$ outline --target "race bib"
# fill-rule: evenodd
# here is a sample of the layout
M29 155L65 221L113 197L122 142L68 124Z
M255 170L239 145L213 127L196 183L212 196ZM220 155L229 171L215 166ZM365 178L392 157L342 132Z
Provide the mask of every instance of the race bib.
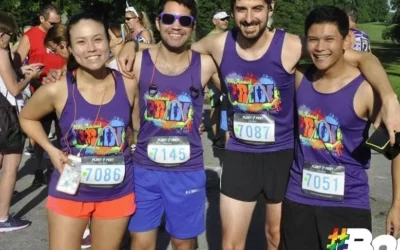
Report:
M342 166L338 166L322 164L317 164L305 162L303 169L302 182L302 189L304 193L309 195L327 199L332 200L343 200L344 196L345 182L345 168Z
M275 122L273 118L267 114L234 114L234 119L233 126L235 137L240 140L246 143L253 144L270 144L275 142Z
M109 156L105 157L82 157L81 174L81 183L91 186L100 187L105 187L107 188L115 186L123 182L125 175L125 162L123 156Z
M187 137L181 136L162 136L158 137L152 137L148 143L147 152L149 158L154 162L166 167L171 167L178 166L186 162L190 159L190 144Z

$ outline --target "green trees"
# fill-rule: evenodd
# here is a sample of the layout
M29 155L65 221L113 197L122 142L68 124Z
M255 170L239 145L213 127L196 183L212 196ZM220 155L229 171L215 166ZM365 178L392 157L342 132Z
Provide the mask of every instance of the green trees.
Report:
M303 34L303 25L305 17L311 9L317 5L324 4L328 4L343 7L346 5L352 5L356 6L359 12L359 22L384 21L388 11L387 0L277 0L274 19L274 26L299 34ZM9 12L15 17L17 22L20 27L37 22L38 18L37 14L42 6L49 3L59 6L66 15L70 16L84 10L94 11L98 13L103 13L104 18L112 22L124 22L125 0L57 0L53 1L49 0L0 0L0 8L5 11ZM212 16L218 11L226 11L230 14L230 0L197 0L198 4L198 13L197 30L198 38L206 35L212 28ZM141 11L145 11L149 16L151 20L155 20L158 10L158 0L128 0L129 4ZM400 6L400 0L395 0L394 3ZM399 14L396 20L400 21ZM234 24L231 20L231 26Z

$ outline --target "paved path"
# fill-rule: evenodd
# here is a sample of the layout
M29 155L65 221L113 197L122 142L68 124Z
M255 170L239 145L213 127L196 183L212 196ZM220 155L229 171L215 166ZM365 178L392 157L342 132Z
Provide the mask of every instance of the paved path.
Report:
M43 250L48 249L48 237L45 210L45 201L47 194L47 189L43 187L35 189L30 186L33 179L34 168L32 160L28 156L24 156L20 168L16 190L21 193L14 198L10 212L33 221L33 223L29 228L16 232L4 234L0 234L0 250ZM219 177L222 170L220 166L223 159L223 150L216 150L211 147L211 142L208 138L209 134L205 133L203 136L203 142L208 181L207 186L207 209L206 213L207 225L206 232L198 238L198 249L203 250L219 250L221 245L221 225L219 217L219 190ZM370 179L373 228L374 237L385 232L385 226L386 216L391 203L391 174L389 162L382 156L374 154L369 175ZM266 250L265 244L263 224L265 210L260 201L256 209L248 236L246 250ZM161 228L157 250L172 250L169 243L168 234ZM125 247L121 249L129 249Z

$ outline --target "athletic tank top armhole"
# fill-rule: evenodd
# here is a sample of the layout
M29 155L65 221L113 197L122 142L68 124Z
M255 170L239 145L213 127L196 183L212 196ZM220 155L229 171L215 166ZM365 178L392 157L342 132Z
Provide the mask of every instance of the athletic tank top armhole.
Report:
M313 82L313 76L316 71L316 69L315 65L311 64L308 64L306 69L305 70L302 78L296 92L298 92L303 85L304 87L304 82Z
M200 53L196 52L192 50L191 66L192 70L195 74L193 75L192 73L192 80L195 79L200 79L199 84L199 86L195 86L195 87L200 89L201 91L203 87L202 85L201 78L201 72L202 68L201 57ZM202 94L202 91L201 92Z
M128 105L132 107L132 106L130 103L127 92L122 74L118 71L114 69L110 69L113 76L115 80L115 85L116 91L114 99L115 98L121 98L123 95L123 97L128 104Z
M138 84L140 88L141 83L145 77L146 72L146 68L148 67L152 67L154 66L152 61L151 58L150 54L149 49L146 49L142 50L142 55L140 69L140 77L138 80Z
M229 30L225 39L224 47L221 61L220 65L222 65L226 62L225 61L228 54L233 52L231 46L232 42L235 45L236 45L236 42L235 42L238 31L235 29L231 29L233 30ZM236 50L235 46L233 48Z
M74 104L73 102L72 95L72 89L74 82L73 78L73 74L71 71L67 71L66 75L67 93L67 97L63 108L61 114L60 112L59 120L63 120L62 119L65 113L67 106L68 108L71 104L72 108Z

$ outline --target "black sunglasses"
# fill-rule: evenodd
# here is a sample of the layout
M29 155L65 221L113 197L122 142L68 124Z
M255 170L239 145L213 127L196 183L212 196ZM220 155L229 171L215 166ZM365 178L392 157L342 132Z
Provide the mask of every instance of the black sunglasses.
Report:
M166 13L161 13L159 16L160 19L162 24L166 25L170 25L174 23L176 21L174 20L179 20L180 25L184 27L191 27L195 19L193 16L187 15L178 15Z
M219 20L223 21L228 21L229 19L229 17L226 17Z
M126 17L125 19L126 21L130 21L132 19L138 18L136 17Z

